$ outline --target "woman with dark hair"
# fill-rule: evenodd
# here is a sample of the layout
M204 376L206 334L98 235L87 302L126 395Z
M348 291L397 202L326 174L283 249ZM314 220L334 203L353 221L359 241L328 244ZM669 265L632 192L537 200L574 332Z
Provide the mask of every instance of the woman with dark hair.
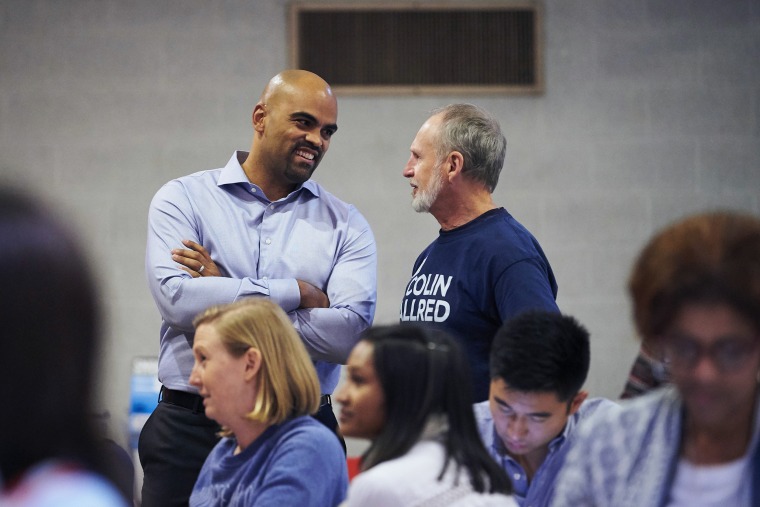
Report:
M0 370L0 398L4 412L0 418L0 506L126 506L125 499L106 478L110 475L103 453L103 439L97 436L92 415L93 381L99 339L98 318L95 289L84 255L70 233L50 213L28 197L6 189L0 189L0 265L3 271L0 294L0 318L3 361Z
M465 358L455 341L441 331L410 324L370 328L354 348L348 360L346 379L336 394L336 400L341 404L340 427L345 436L372 439L372 444L362 458L361 472L352 482L345 505L367 507L375 506L452 505L473 506L516 505L510 495L511 485L503 470L491 459L480 440L472 408L470 379Z
M620 411L607 413L588 421L569 454L558 485L554 505L636 507L720 506L745 507L760 505L760 412L758 381L760 377L760 218L733 212L713 212L690 217L666 228L649 241L636 261L629 282L635 324L644 343L652 350L662 351L669 370L671 384L624 404Z

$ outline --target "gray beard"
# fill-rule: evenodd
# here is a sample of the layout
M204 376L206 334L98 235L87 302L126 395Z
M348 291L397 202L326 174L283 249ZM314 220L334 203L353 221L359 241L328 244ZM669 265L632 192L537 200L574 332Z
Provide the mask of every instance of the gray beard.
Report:
M428 212L438 197L443 186L443 176L439 171L434 178L430 181L430 185L428 189L424 190L418 188L417 196L416 194L412 200L412 206L415 211L419 213Z

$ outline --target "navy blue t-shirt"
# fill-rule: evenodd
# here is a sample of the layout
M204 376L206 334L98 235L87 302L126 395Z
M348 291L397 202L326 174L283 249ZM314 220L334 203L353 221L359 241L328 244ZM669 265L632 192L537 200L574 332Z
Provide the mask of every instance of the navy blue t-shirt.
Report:
M489 355L493 338L502 323L527 310L538 309L559 311L556 304L557 284L549 263L536 239L502 207L489 211L464 225L449 231L440 231L439 237L421 253L414 265L412 277L406 288L400 311L400 320L425 322L440 327L457 338L468 355L473 382L475 403L487 399L490 380L488 369Z

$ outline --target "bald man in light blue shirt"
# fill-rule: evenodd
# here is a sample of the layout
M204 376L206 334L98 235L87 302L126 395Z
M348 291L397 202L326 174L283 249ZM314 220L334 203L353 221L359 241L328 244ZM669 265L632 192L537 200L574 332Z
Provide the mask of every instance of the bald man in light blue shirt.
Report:
M280 305L289 315L315 365L323 394L321 408L315 417L336 432L337 425L329 398L338 381L341 367L362 331L372 324L376 301L376 244L367 221L355 207L343 202L309 179L326 152L337 127L337 102L327 82L308 71L290 70L278 74L268 83L252 113L254 135L250 151L236 151L224 167L196 173L169 182L158 191L150 205L146 262L147 282L162 317L158 377L163 386L161 402L144 426L138 447L144 472L143 507L186 504L201 465L216 442L216 424L203 414L203 400L188 382L192 366L193 318L207 307L249 297L267 297Z

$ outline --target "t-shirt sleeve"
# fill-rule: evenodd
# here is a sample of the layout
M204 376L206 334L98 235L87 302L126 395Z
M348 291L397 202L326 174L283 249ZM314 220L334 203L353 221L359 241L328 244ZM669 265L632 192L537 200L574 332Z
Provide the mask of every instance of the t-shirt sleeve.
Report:
M560 312L555 300L555 295L546 272L545 266L535 258L528 258L514 263L503 270L496 280L495 287L496 300L500 316L503 322L507 321L516 316L528 310L542 310Z

